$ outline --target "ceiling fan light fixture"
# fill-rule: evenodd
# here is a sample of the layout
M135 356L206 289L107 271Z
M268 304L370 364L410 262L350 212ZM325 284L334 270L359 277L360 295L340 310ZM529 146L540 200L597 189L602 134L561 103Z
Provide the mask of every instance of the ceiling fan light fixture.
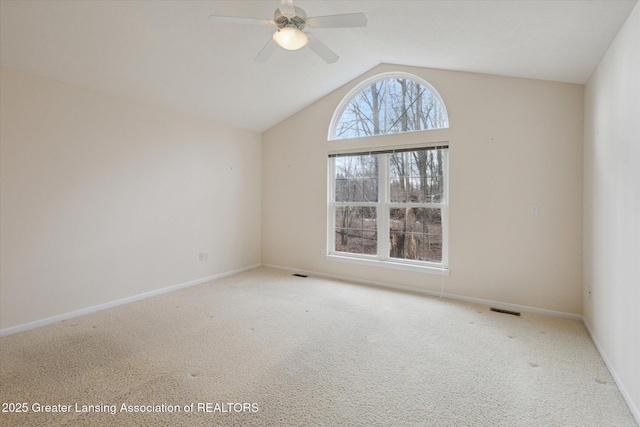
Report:
M302 31L294 27L284 27L275 32L273 36L273 40L280 46L285 49L290 50L297 50L305 46L309 43L309 36Z

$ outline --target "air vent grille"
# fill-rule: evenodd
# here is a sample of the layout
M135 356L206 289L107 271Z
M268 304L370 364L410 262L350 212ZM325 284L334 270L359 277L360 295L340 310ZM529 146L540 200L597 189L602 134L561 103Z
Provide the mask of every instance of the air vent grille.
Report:
M495 308L491 307L493 308L490 308L490 311L506 314L517 316L521 316L521 313L519 312L502 309Z

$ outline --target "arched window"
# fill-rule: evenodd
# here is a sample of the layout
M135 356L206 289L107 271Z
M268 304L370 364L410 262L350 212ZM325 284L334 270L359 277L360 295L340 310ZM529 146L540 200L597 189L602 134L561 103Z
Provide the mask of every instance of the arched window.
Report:
M329 177L328 196L327 259L448 275L448 143L443 141L410 146L403 140L401 145L394 144L382 147L358 143L359 152L345 146L329 153L328 166ZM448 127L447 111L441 97L429 83L413 75L404 73L386 73L363 81L346 95L334 113L329 132L329 140L336 140L444 128Z
M352 90L343 100L334 114L329 133L329 140L364 137L376 135L433 129L448 128L448 117L444 103L435 89L427 82L415 76L405 73L387 73L373 77L363 82Z

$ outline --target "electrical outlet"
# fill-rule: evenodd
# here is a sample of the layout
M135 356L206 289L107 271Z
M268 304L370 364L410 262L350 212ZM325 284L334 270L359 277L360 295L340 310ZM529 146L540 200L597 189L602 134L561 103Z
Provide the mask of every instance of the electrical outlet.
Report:
M530 209L531 216L532 215L538 215L539 213L539 206L536 204L531 204Z

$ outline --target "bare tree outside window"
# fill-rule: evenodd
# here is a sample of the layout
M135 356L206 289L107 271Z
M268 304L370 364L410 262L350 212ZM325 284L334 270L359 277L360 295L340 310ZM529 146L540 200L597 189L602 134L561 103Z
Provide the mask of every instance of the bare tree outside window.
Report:
M442 268L448 263L447 249L448 221L448 186L447 182L448 156L448 144L408 148L399 146L375 148L380 144L373 143L370 151L354 154L342 153L330 155L331 176L329 207L329 253L345 257L389 262L395 264L406 264ZM448 117L444 103L435 89L428 82L406 73L388 73L365 81L346 96L336 111L330 129L329 140L336 140L448 128Z
M417 150L395 153L390 156L390 202L394 205L390 209L390 257L423 261L440 261L442 257L442 235L441 212L439 208L427 208L422 204L442 203L444 190L442 150ZM406 204L406 207L398 207L398 203Z
M378 157L373 155L352 156L338 157L335 162L335 202L341 202L346 204L335 209L335 233L336 251L363 254L375 255L377 251L377 208L366 204L378 202Z
M334 128L332 139L354 138L384 134L443 128L448 127L447 115L443 105L435 94L421 83L407 78L392 78L371 83L357 93L345 107Z
M376 154L340 155L332 158L334 174L332 202L334 252L377 256L382 259L404 260L439 264L443 262L444 239L443 212L446 202L446 161L444 148L437 147ZM381 183L380 176L386 177L386 181Z

